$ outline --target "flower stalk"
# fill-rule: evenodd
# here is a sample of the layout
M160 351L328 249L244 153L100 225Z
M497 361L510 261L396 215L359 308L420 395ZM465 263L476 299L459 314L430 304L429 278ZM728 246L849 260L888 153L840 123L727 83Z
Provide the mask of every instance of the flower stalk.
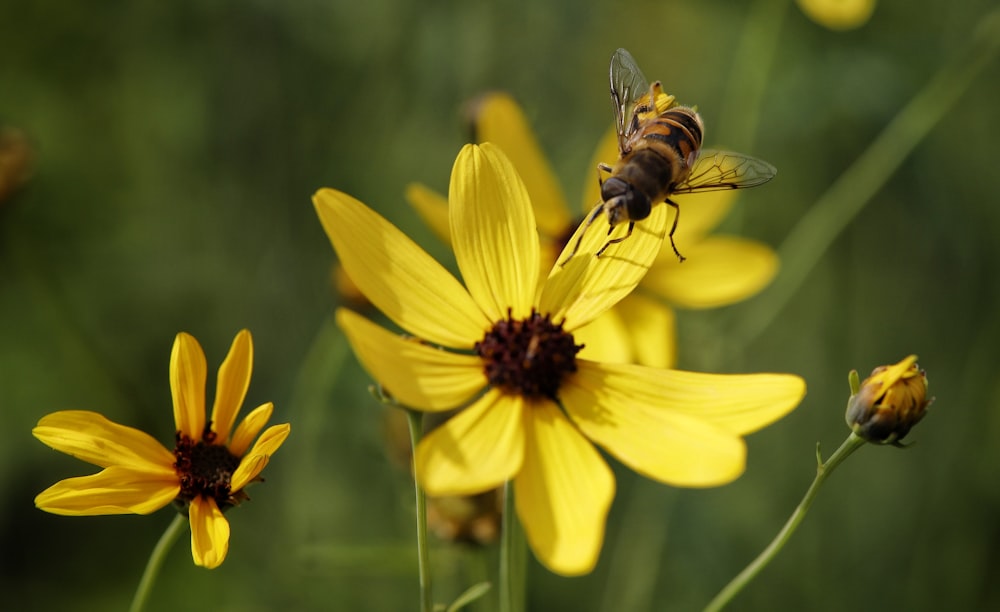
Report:
M739 574L717 594L705 608L705 612L717 612L722 609L774 559L804 519L827 477L853 452L866 443L864 439L852 432L826 462L823 461L818 443L816 449L817 468L815 478L797 507L772 542Z
M170 550L188 525L185 515L177 513L174 517L154 548L147 563L129 608L129 612L141 612L144 608L161 569Z
M431 612L433 608L433 601L429 555L427 517L427 505L426 494L416 478L414 479L416 517L418 560L421 612ZM423 419L422 414L414 410L406 409L412 452L414 452L422 436L423 430Z
M524 579L526 568L526 559L524 542L514 504L514 489L512 481L507 481L503 488L504 505L502 515L502 528L500 546L499 590L500 612L524 612Z

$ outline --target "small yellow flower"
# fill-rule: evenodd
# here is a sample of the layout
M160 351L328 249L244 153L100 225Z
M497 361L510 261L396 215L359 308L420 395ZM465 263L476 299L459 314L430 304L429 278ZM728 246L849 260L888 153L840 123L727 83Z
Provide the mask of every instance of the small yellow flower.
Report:
M351 196L332 189L320 189L312 201L344 268L371 302L411 336L400 336L346 309L335 315L363 367L401 404L429 413L464 408L423 438L415 451L414 469L419 482L432 497L484 493L512 480L516 510L535 555L548 569L567 576L587 573L594 567L602 545L606 518L615 490L614 476L595 444L642 475L673 485L699 487L722 485L744 471L746 450L742 436L771 423L793 409L805 394L805 383L796 376L778 374L718 375L656 369L635 365L602 363L578 357L580 346L573 333L605 312L633 289L658 255L668 225L667 207L657 207L609 257L575 257L563 267L553 266L544 282L539 282L541 250L534 212L524 183L499 147L466 145L456 159L451 178L448 209L451 240L464 285L385 219ZM594 251L604 242L603 232L589 232L582 247Z
M932 400L927 398L928 384L925 372L916 365L917 355L911 355L894 365L877 367L861 384L859 391L850 397L846 414L846 421L854 433L870 442L882 444L893 444L905 437L911 428L923 418Z
M211 569L223 563L228 550L230 527L222 512L248 498L243 489L256 479L288 435L290 424L272 425L251 445L271 416L274 406L268 402L251 411L234 431L233 427L250 382L253 354L251 333L244 329L236 336L228 355L219 369L215 400L210 420L206 423L205 389L207 364L201 346L190 334L178 333L174 343L169 366L175 423L177 429L175 450L170 451L145 432L110 421L98 413L86 411L61 411L44 416L31 433L46 445L104 469L96 474L59 481L35 497L36 507L53 514L83 516L130 513L149 514L173 502L188 513L191 529L192 554L195 564Z
M874 11L876 0L796 0L803 13L813 21L831 30L839 31L857 28L868 22Z
M672 306L702 310L735 303L757 293L772 280L778 269L778 258L769 246L745 238L707 234L725 215L737 195L730 190L707 193L674 195L674 199L681 205L683 220L673 237L688 259L681 264L671 249L663 249L635 291L590 324L574 333L586 346L581 355L618 363L634 362L657 367L671 367L676 363L675 316ZM583 204L573 213L521 109L509 95L491 92L477 101L472 111L477 140L490 141L501 148L521 175L532 202L541 241L543 273L547 272L583 217L600 199L597 171L598 162L611 163L619 157L614 129L605 135L586 171ZM407 198L442 240L450 240L447 200L424 186L414 184L407 189ZM657 101L658 108L668 106L673 98L665 95Z

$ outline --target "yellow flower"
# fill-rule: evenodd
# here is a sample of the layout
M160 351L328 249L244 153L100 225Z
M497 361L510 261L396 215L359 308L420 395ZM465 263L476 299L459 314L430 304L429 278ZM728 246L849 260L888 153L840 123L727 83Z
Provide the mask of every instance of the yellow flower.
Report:
M620 363L634 362L657 367L672 367L676 362L675 315L668 303L682 308L703 309L731 304L750 297L772 281L779 264L773 249L759 242L732 236L706 235L727 213L736 195L732 190L673 196L683 211L674 239L688 259L681 264L671 249L663 249L636 290L601 317L574 334L587 346L580 355ZM618 158L617 139L613 129L603 138L586 173L583 204L573 213L520 108L509 95L499 93L483 95L473 110L477 140L493 142L504 151L522 176L532 202L542 242L542 265L546 272L582 219L600 199L597 172L598 162L612 162ZM421 185L410 185L406 197L439 236L449 240L447 200Z
M796 376L776 374L719 375L663 370L628 364L607 364L576 357L580 346L572 333L607 310L634 288L658 253L668 224L667 207L657 207L628 240L616 245L605 257L575 257L564 267L554 267L544 282L539 282L540 243L528 192L511 163L497 147L467 145L458 156L452 172L448 207L452 244L465 286L390 223L353 197L332 189L321 189L312 199L320 219L347 273L377 308L412 336L399 336L344 308L336 316L362 366L400 403L422 411L439 412L465 407L422 439L414 453L416 478L431 496L471 495L513 480L516 510L535 555L548 569L567 576L592 570L602 545L606 516L615 491L614 477L595 444L643 475L672 485L700 487L720 485L737 478L744 469L746 448L741 436L771 423L793 409L805 394L804 382ZM589 232L582 247L595 251L605 240L603 232Z
M803 13L813 21L829 29L838 31L851 29L859 27L868 22L875 8L876 0L796 0Z
M222 512L248 498L243 489L257 478L291 429L287 423L270 427L250 446L272 415L273 405L267 402L249 413L234 431L233 427L250 382L253 354L251 333L243 329L236 337L225 360L220 367L211 419L206 423L205 389L206 381L206 358L196 339L183 332L176 336L170 360L170 377L177 442L172 452L143 431L114 423L97 413L86 411L61 411L44 416L31 433L46 445L103 468L98 474L61 480L35 497L36 507L53 514L76 516L135 513L148 515L173 501L189 514L193 562L209 569L219 566L227 555L230 527Z
M878 366L861 384L858 392L850 397L846 414L846 421L854 433L870 442L882 444L894 444L906 436L910 429L923 418L932 400L927 397L928 385L926 374L916 363L917 355L911 355L892 366Z

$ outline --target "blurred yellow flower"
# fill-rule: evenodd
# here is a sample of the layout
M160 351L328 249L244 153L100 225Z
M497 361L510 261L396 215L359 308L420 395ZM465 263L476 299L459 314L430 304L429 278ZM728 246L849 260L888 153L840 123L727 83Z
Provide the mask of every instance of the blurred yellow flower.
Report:
M32 176L34 161L34 152L28 137L23 130L10 126L0 125L0 203L6 199L25 184Z
M249 413L234 431L233 427L251 378L253 351L251 333L244 329L236 336L228 355L219 370L215 400L210 421L206 422L205 392L207 363L201 347L194 337L182 332L176 336L170 360L170 379L177 432L174 451L168 450L152 437L139 430L114 423L98 413L86 411L61 411L44 416L31 433L46 445L103 468L98 474L61 480L35 497L36 507L53 514L76 516L134 513L147 515L173 502L188 513L191 529L192 556L196 564L210 569L220 566L228 552L230 527L222 512L248 498L243 489L256 479L290 432L289 424L271 426L251 445L272 414L273 405L267 402Z
M549 569L564 576L591 572L602 547L606 517L616 488L613 475L595 444L640 474L673 485L699 487L720 485L738 477L744 469L746 448L741 436L767 425L792 410L805 394L805 383L797 376L778 374L718 375L657 369L636 365L603 363L577 357L580 346L573 334L619 301L635 287L659 253L668 223L667 207L658 207L610 257L576 257L539 282L541 247L527 188L499 147L467 145L456 159L451 178L448 209L452 244L465 286L385 219L351 196L332 189L321 189L313 199L320 220L347 273L375 306L410 335L400 336L348 310L339 309L336 318L365 369L401 404L430 413L465 408L423 438L415 451L414 467L418 481L431 496L470 495L491 490L513 480L515 507L535 556ZM582 248L594 251L605 241L602 232L589 232Z
M859 27L867 23L874 11L876 0L796 0L803 13L813 21L829 29L838 31L851 29Z
M672 367L676 362L675 315L669 304L684 308L703 309L731 304L750 297L768 284L777 272L778 260L773 250L762 243L732 236L707 235L728 211L736 195L732 190L707 193L674 195L683 210L683 219L674 236L688 260L679 262L671 249L662 249L636 290L595 321L574 333L587 346L580 355L618 363L633 362L656 367ZM613 129L602 140L586 173L583 204L573 213L521 109L511 97L502 93L488 93L478 100L472 111L477 139L499 145L520 173L532 202L541 240L542 266L547 271L584 216L600 199L597 171L598 162L611 162L618 158L617 139ZM407 189L408 200L441 238L449 241L447 199L416 183Z

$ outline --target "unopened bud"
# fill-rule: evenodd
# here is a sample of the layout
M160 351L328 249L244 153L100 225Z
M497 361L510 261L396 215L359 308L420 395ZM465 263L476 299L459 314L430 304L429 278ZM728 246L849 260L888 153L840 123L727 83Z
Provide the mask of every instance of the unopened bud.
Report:
M912 355L893 365L876 367L849 398L846 414L846 422L855 434L872 443L887 444L896 444L923 418L932 400L927 397L928 386L926 374L916 365L917 355Z

